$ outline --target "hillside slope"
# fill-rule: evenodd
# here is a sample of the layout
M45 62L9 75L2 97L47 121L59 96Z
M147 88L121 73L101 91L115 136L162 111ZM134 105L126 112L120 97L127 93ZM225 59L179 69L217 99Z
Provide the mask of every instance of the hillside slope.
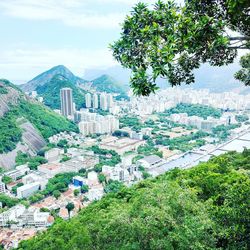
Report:
M77 131L76 125L37 102L29 98L23 93L6 80L0 80L0 85L2 90L0 93L0 125L0 163L2 167L12 167L14 164L14 158L18 150L30 153L30 151L35 154L45 143L44 139L46 139L51 136L62 131ZM26 139L32 137L32 138L27 140Z
M19 249L30 250L38 250L99 249L124 249L143 250L172 249L193 250L214 249L250 249L249 237L250 233L250 202L249 198L250 190L250 150L246 150L241 154L234 152L222 155L189 170L173 170L157 178L144 181L130 188L124 188L115 194L109 194L101 200L90 205L69 221L58 220L51 228L30 240L22 242Z
M42 86L51 81L54 76L58 75L62 75L74 84L76 85L78 84L85 83L86 81L76 76L67 68L63 65L58 65L40 74L25 84L21 85L20 87L23 91L28 92L34 91L35 90L40 86Z
M92 81L92 85L97 91L111 93L124 93L125 91L124 86L123 86L116 80L112 77L108 75L105 74L93 80Z
M79 109L83 107L85 107L85 94L86 92L78 87L70 80L62 75L55 75L50 81L41 86L38 86L36 90L38 94L44 98L44 104L49 107L53 109L60 109L60 89L63 88L67 87L72 89L73 93L73 99L76 105L76 108Z

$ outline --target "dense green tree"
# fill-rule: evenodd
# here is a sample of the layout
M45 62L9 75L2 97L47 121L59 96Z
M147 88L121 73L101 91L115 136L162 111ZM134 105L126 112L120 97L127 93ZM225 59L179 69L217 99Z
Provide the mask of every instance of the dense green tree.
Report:
M68 210L69 216L70 218L71 211L75 208L74 203L70 202L66 205L66 209Z
M59 190L54 190L52 194L53 194L53 195L57 200L61 195L61 194Z
M6 184L8 184L12 182L13 181L12 178L6 175L5 174L2 178L2 182Z
M81 188L81 193L83 193L83 194L88 192L89 188L87 185L83 185Z
M2 204L3 208L7 207L8 208L15 206L19 201L18 199L12 198L4 194L1 194L0 192L0 201Z
M250 188L249 172L250 168L250 150L245 149L242 154L233 152L213 158L208 162L186 170L174 169L157 178L145 180L129 188L122 187L117 193L111 192L99 201L91 204L68 222L59 220L47 231L31 239L20 244L20 249L30 250L35 249L39 250L54 249L94 249L119 249L153 250L162 249L202 249L238 249L247 250L250 246L249 238L250 230L250 202L249 198Z
M155 82L158 77L166 78L172 86L184 83L189 84L195 81L193 71L198 68L204 63L208 63L213 66L219 66L226 65L233 62L237 55L237 49L250 49L250 17L249 12L250 4L248 0L227 1L219 0L208 1L198 0L186 0L183 6L171 0L159 0L154 4L153 8L149 7L144 3L138 3L126 18L122 26L121 38L112 45L113 54L117 61L123 66L132 70L131 86L135 94L140 95L148 95L158 89ZM249 60L250 56L249 54L241 59L242 70L237 73L236 77L241 80L247 85L249 85ZM236 31L239 35L230 35Z
M76 196L76 197L80 194L80 190L79 189L75 189L74 192L74 196Z
M99 175L98 173L98 179L100 183L104 183L106 180L106 178L104 174L100 173Z

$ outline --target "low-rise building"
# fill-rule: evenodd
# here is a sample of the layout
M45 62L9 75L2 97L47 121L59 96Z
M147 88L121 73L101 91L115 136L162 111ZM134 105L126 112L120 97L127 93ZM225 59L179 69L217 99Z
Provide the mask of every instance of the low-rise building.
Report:
M40 189L40 183L38 182L33 182L35 183L30 183L17 188L17 196L19 199L26 198L30 196L36 192Z
M23 226L43 227L47 227L50 223L49 224L49 219L50 215L49 212L40 212L40 210L38 208L34 207L30 207L24 211L23 214L20 215L18 219L19 220L19 224Z
M7 226L11 224L17 224L18 222L18 218L25 210L25 206L21 205L17 205L13 207L2 213L0 213L0 226L3 227Z
M103 197L104 193L104 190L102 185L97 185L99 186L95 186L94 188L89 189L89 190L86 196L87 196L87 198L91 201L99 200Z
M62 153L61 150L62 149L57 148L53 148L45 152L45 158L47 159L49 163L52 162L59 161L61 153Z
M73 185L77 187L82 187L85 183L86 185L86 180L82 177L80 176L77 176L73 177Z
M4 183L0 181L0 193L5 193L6 192L5 183Z
M110 140L106 140L109 138L107 138L100 143L100 148L109 150L113 150L119 154L120 155L124 154L126 152L131 151L135 151L141 145L145 144L145 141L128 138L129 137L124 138L110 137Z
M144 167L146 169L151 169L157 167L158 167L164 164L166 162L163 159L156 155L149 155L151 156L147 156L137 161L137 165L140 166Z

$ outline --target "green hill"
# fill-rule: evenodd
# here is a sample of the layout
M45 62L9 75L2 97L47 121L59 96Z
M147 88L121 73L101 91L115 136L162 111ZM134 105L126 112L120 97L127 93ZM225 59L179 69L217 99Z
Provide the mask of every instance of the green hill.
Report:
M118 83L115 79L108 75L103 75L93 80L92 83L93 83L92 86L96 88L97 91L111 93L124 93L124 89L122 85Z
M246 150L241 154L233 152L215 158L194 168L186 170L175 169L155 179L149 179L129 188L123 188L116 193L111 193L99 201L93 203L81 211L79 215L67 221L59 219L50 229L27 241L22 242L19 249L30 250L47 250L90 249L103 250L108 249L139 250L176 249L187 250L192 249L196 250L211 249L250 249L250 202L249 198L250 190L250 150Z
M38 86L36 90L38 94L44 98L44 104L49 107L53 109L60 109L60 89L63 88L67 87L72 89L73 95L73 99L76 105L77 109L79 109L85 106L85 92L81 89L76 86L73 82L61 75L55 75L50 81L42 86Z
M68 68L63 65L58 65L40 74L25 84L24 84L20 86L22 90L26 92L30 92L37 89L38 87L50 82L54 76L58 75L62 75L74 84L76 85L79 84L83 84L87 81L74 75Z
M68 120L61 116L57 114L48 108L41 104L30 99L19 90L15 87L9 82L5 80L0 80L1 89L5 89L4 93L0 93L0 114L3 113L3 116L0 115L0 154L6 152L12 151L16 147L17 143L21 140L22 132L21 128L19 126L18 119L23 118L31 123L41 134L45 139L53 135L62 131L77 131L77 126Z

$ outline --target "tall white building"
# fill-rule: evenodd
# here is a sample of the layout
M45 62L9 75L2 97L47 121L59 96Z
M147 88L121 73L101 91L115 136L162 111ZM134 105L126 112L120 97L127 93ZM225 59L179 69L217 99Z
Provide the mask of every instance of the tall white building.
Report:
M87 108L91 108L91 94L89 93L88 92L85 96L86 109Z
M112 108L113 106L113 98L112 94L108 94L107 97L107 104L108 108Z
M61 109L62 116L63 115L67 117L70 116L73 116L74 112L73 102L72 89L70 88L62 88L60 91Z
M98 109L99 107L99 99L97 94L94 94L93 97L93 108Z
M108 108L107 95L104 93L103 92L100 96L100 108L103 110L107 110Z

